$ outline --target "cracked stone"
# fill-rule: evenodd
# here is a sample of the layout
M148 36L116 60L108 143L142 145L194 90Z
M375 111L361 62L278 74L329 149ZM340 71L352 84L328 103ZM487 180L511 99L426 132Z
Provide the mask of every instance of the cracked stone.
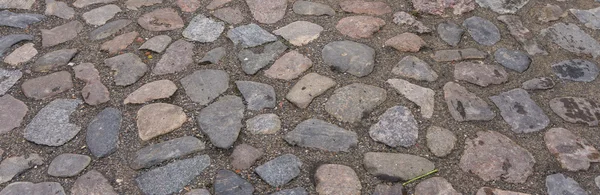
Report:
M441 50L435 51L433 55L431 56L434 61L439 62L449 62L456 61L469 60L478 59L482 60L486 58L487 55L488 54L475 48L465 48L467 49L447 50Z
M84 80L86 84L81 91L82 96L87 104L92 105L96 105L110 101L110 94L108 90L101 81L98 70L94 66L93 64L89 63L84 63L77 66L73 67L75 73L75 77L79 79Z
M242 70L247 74L251 75L256 74L259 70L263 68L273 61L284 52L289 48L279 41L276 42L268 44L263 48L263 53L256 54L250 50L246 49L241 50L238 54L238 59L242 64Z

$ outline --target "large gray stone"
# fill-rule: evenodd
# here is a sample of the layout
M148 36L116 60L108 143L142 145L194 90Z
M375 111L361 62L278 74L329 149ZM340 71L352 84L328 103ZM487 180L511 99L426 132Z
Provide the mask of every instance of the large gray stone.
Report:
M277 115L275 114L261 114L247 120L246 123L246 130L251 134L276 134L281 128L281 121Z
M435 168L434 163L424 158L408 154L396 153L369 152L364 154L363 164L366 170L371 174L381 179L393 181L403 180L405 181L427 173Z
M248 49L244 49L239 52L237 56L240 61L242 65L242 70L247 74L253 75L254 74L275 60L279 56L286 51L288 47L280 41L276 41L265 46L262 53L256 54L252 51Z
M205 53L204 57L197 62L202 65L209 64L220 64L221 59L227 54L227 51L225 47L217 47Z
M41 21L46 18L45 17L45 16L39 14L17 13L10 12L9 10L3 10L5 11L0 11L0 26L6 26L18 28L22 28L22 29L26 28L30 25Z
M156 144L147 146L137 151L133 160L132 159L131 168L136 169L148 168L154 165L156 165L169 160L179 158L191 154L195 153L204 149L205 147L203 142L196 138L191 136L182 137L173 139Z
M4 95L9 89L13 87L22 76L23 75L21 71L19 70L10 70L0 69L0 79L1 77L0 84L0 95Z
M326 112L338 119L338 120L351 123L359 121L386 100L386 92L384 89L377 87L360 83L354 83L335 90L333 95L328 100L325 104L325 108Z
M48 72L52 70L55 70L59 68L68 64L71 60L73 58L79 53L78 49L60 49L62 50L58 50L47 53L41 57L36 60L35 62L32 66L32 71L37 72Z
M297 157L292 154L285 154L280 156L257 167L255 171L260 177L270 185L274 187L277 187L285 185L300 174L300 168L303 163Z
M274 108L276 104L276 96L274 88L271 85L250 81L235 81L236 85L238 89L242 94L247 105L247 110L252 110L259 111L266 108Z
M26 194L35 195L39 195L37 194L44 195L48 194L57 195L66 195L64 189L60 183L54 182L43 182L39 183L23 182L15 182L8 185L0 191L0 195L22 195Z
M586 60L578 59L573 59L569 60L565 60L552 65L552 70L558 77L562 79L580 82L591 82L595 80L598 76L600 71L595 63Z
M48 174L55 177L71 177L77 175L87 167L91 161L91 159L89 156L78 154L64 153L54 158L50 164L48 168Z
M501 66L485 64L480 61L478 62L461 62L454 65L454 78L457 80L461 80L478 85L484 87L494 84L501 84L508 81L508 75L506 71Z
M452 46L457 46L459 42L460 42L465 31L456 24L452 22L445 22L438 24L437 29L439 36L443 41Z
M214 191L215 195L252 195L254 191L254 187L250 183L239 176L235 173L231 171L227 170L219 170L215 176L214 185Z
M193 59L194 51L194 44L181 39L172 43L166 50L164 54L153 69L153 74L157 75L161 75L174 73L178 72L185 71L189 65L194 63Z
M600 29L600 8L596 7L598 8L588 9L590 10L569 9L569 10L577 19L587 27L593 29Z
M116 20L103 25L95 29L88 34L89 39L94 40L99 40L107 38L112 35L116 33L127 26L132 23L132 20L121 19L120 20Z
M555 173L557 174L548 175L546 178L545 183L548 195L588 195L588 193L573 179L569 177L567 177L560 173Z
M487 103L482 99L478 97L474 93L470 92L464 87L456 83L452 82L448 82L443 86L444 93L444 97L449 111L451 115L455 120L460 122L465 121L470 121L481 120L488 121L493 119L496 115L491 109Z
M66 20L71 19L73 18L75 14L75 10L66 3L64 2L52 0L45 0L46 6L45 14L48 15L53 15Z
M109 107L103 110L94 117L87 127L86 134L86 143L91 153L95 156L99 158L107 156L111 154L117 150L117 146L119 139L119 133L121 128L122 116L121 111L117 110L119 109Z
M81 176L76 180L71 189L72 195L117 195L110 183L102 174L95 170L92 170Z
M26 126L24 134L25 139L38 144L50 146L60 146L69 141L77 135L81 128L81 127L76 124L70 123L70 115L76 110L79 105L83 103L81 100L75 99L56 99L41 109L27 126Z
M236 45L241 44L242 48L246 48L258 46L266 43L275 41L278 39L274 35L263 29L259 26L253 23L250 24L239 26L228 31L226 36Z
M436 72L431 68L429 64L422 60L414 56L406 56L396 64L392 70L393 74L413 79L420 81L425 81L432 82L437 80L438 76Z
M322 52L322 56L325 63L330 66L334 70L338 72L344 73L348 73L358 77L362 77L366 76L372 72L375 64L374 57L375 59L375 50L372 48L364 44L350 41L335 41L329 43L323 47Z
M242 121L244 114L245 107L241 98L236 96L232 96L225 96L219 99L215 102L201 110L197 118L198 125L203 133L207 135L214 146L225 149L231 147L236 140L242 127Z
M119 7L119 6L113 4L109 4L101 7L96 8L82 14L82 18L86 21L86 23L93 25L101 25L105 24L108 20L112 19L116 14L122 11Z
M22 156L11 157L3 160L0 164L0 185L11 180L16 176L17 176L25 171L30 169L37 165L38 166L43 164L44 159L37 154L31 153L26 159L24 155Z
M29 40L33 40L33 35L19 34L10 34L12 35L8 35L0 37L0 57L3 57L6 52L10 49L10 47L22 41Z
M83 29L83 24L78 21L71 21L71 22L58 26L48 30L46 29L41 29L42 39L42 47L51 47L75 39L78 35Z
M203 172L210 164L210 158L207 154L173 162L161 167L155 168L138 176L135 180L141 191L145 194L165 195L176 193L183 189L187 185L195 178Z
M322 150L335 152L342 151L347 152L351 147L355 147L358 143L357 134L354 132L346 130L337 126L318 119L308 119L297 125L293 131L291 131L285 135L285 139L289 144L298 146L318 149Z
M492 22L483 18L476 16L468 18L463 22L463 26L467 27L467 30L473 39L478 43L482 45L489 46L493 45L499 41L501 37L499 30Z
M160 53L165 50L172 40L172 38L167 35L159 35L151 38L142 44L139 49L154 51L155 52Z
M526 54L521 52L517 50L510 50L505 48L501 48L497 50L496 50L494 54L495 61L499 63L503 66L507 68L518 72L521 73L528 69L529 66L531 62L531 59Z
M148 66L144 63L141 60L138 56L132 53L126 53L111 58L105 59L104 62L105 65L111 68L115 73L113 77L115 84L121 86L126 86L130 85L134 83L142 77L148 70Z
M228 74L224 71L220 70L215 70L207 69L205 70L199 70L181 79L180 82L184 89L186 94L192 101L197 103L201 105L207 105L228 89L229 85L229 78Z
M28 108L26 104L10 95L4 95L0 97L0 112L0 135L7 133L16 128L20 126L23 119L28 112Z
M532 100L527 92L523 89L517 88L500 94L495 96L491 96L490 98L500 110L503 118L511 127L513 132L518 133L532 133L543 129L549 125L550 121L541 108Z
M372 139L376 141L381 142L391 147L396 147L401 146L406 148L411 146L415 144L417 140L418 136L418 126L417 122L414 118L410 110L405 107L401 106L394 106L381 115L378 122L370 127L369 134Z
M600 43L593 38L582 30L575 24L567 24L559 22L547 28L540 31L541 36L549 38L553 42L562 48L573 53L580 55L590 55L594 58L600 56Z
M223 22L218 22L199 14L192 19L182 34L186 38L191 39L191 40L203 43L210 42L214 42L220 35L223 31L225 27Z

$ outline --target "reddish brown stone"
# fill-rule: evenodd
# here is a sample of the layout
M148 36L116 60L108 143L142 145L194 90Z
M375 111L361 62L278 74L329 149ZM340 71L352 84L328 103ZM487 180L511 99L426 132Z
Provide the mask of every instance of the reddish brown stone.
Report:
M426 43L423 39L416 35L412 33L404 33L399 35L398 35L389 39L385 42L385 46L390 46L400 51L405 52L418 52Z
M287 0L245 0L253 16L258 22L266 24L271 24L276 22L280 20L284 17L287 6Z
M201 2L197 0L177 0L177 4L183 12L195 12L200 6Z
M51 74L45 76L39 77L25 81L22 85L22 89L25 96L38 100L47 98L56 95L73 88L73 85L70 73L66 71L62 71Z
M379 29L387 23L382 19L370 16L351 16L342 19L337 23L336 28L341 33L345 35L356 39L365 38L371 37L375 32L379 31Z
M303 72L312 67L312 61L297 51L295 50L289 52L285 54L277 60L274 63L269 69L264 72L267 77L287 80L291 80L296 78L300 76Z
M340 6L344 11L359 14L378 15L382 15L393 12L390 6L383 2L368 2L360 0L348 0L350 1L346 1L340 2Z
M109 54L115 54L122 50L126 49L134 40L139 34L138 32L130 32L118 36L111 40L106 42L101 45L101 50L108 51Z

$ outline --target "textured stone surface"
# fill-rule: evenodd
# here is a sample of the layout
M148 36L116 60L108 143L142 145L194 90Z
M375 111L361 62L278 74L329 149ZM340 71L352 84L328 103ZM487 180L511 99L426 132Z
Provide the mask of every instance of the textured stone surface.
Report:
M122 113L118 109L109 107L103 110L94 117L87 126L86 135L85 137L87 146L92 154L93 155L99 158L107 156L111 154L117 150L119 138L119 134L121 130L122 118Z
M275 91L273 87L269 85L261 83L249 81L235 81L236 85L238 89L242 94L247 104L247 109L252 110L261 110L267 108L274 108L276 103L276 98Z
M219 70L212 70L208 69L206 70L200 70L193 73L181 79L180 81L187 95L192 101L200 104L201 105L207 105L215 99L229 88L229 77L227 73L223 71Z
M460 42L465 31L456 24L452 22L443 22L439 24L438 23L437 29L440 39L441 39L448 44L452 46L457 46L459 42Z
M434 194L455 195L462 195L461 193L457 192L447 180L441 177L434 177L427 179L420 182L415 188L415 194Z
M493 45L499 41L501 37L499 30L492 22L483 18L476 16L474 16L467 19L463 22L463 26L467 27L467 30L473 39L478 43L482 45L489 46Z
M270 185L274 187L282 186L286 184L296 177L300 174L300 168L303 163L297 157L292 154L284 154L261 165L255 168L255 172L266 182Z
M73 71L75 72L75 77L84 81L87 84L81 89L81 94L83 97L85 102L90 105L96 105L110 101L110 94L108 90L101 81L101 79L98 71L93 64L89 63L84 63L77 66L73 67Z
M378 15L382 15L393 12L390 6L383 2L373 1L351 0L345 0L347 1L343 1L339 4L342 10L353 13L357 14Z
M233 0L212 0L206 7L206 9L213 10L222 6L232 1Z
M541 7L539 8L539 12L537 15L537 19L542 22L549 22L557 20L566 15L567 14L563 15L564 11L563 10L560 6L557 5L547 4L543 7Z
M480 61L478 62L461 62L454 65L454 79L459 80L465 81L484 87L494 84L496 85L501 84L508 81L508 74L501 66L485 64Z
M139 34L140 33L133 31L135 32L129 32L118 36L109 41L105 42L101 45L101 50L108 51L109 54L116 54L120 52L121 50L125 50L134 40Z
M77 1L73 2L73 6L78 7L76 8L81 8L86 7L90 5L101 4L111 3L117 1L115 0L75 0Z
M116 14L122 11L119 7L119 6L112 4L108 5L96 8L82 14L82 18L86 21L86 23L93 25L101 25L105 24L108 20L112 19Z
M173 39L166 35L159 35L153 37L142 44L139 49L141 49L153 51L159 53L160 53L165 50L172 40Z
M528 90L539 90L550 89L554 87L555 83L551 78L547 77L540 77L538 78L534 78L524 82L523 83L521 87L522 88Z
M325 4L320 3L316 2L304 1L299 0L301 1L295 1L292 8L294 12L294 13L302 15L313 15L317 16L324 15L328 15L330 16L335 15L335 10L334 10L329 6Z
M22 76L23 75L21 71L17 70L10 70L0 69L0 95L4 95L5 93L9 91L9 89L13 87Z
M468 49L446 50L441 50L435 51L435 53L430 57L437 62L443 62L460 61L464 60L481 59L485 59L487 55L486 53L479 50L475 48L466 48Z
M201 1L197 0L177 0L176 3L179 8L184 12L194 12L199 8L200 8Z
M41 21L46 18L45 16L38 14L18 13L14 13L7 10L3 10L5 11L0 11L0 26L6 26L18 28L26 28L30 25Z
M287 6L287 0L245 0L245 1L249 8L255 20L261 23L268 24L272 24L284 18Z
M417 20L414 16L406 12L402 11L401 11L399 12L394 13L393 18L394 16L393 21L395 24L402 25L406 25L410 27L410 31L418 33L427 33L432 32L432 30L421 22Z
M201 43L212 42L216 40L224 30L224 23L215 21L200 14L192 18L192 19L184 30L182 34L184 37Z
M438 79L438 74L431 68L429 64L422 60L414 56L406 56L396 64L392 70L393 74L421 81L427 81L432 82Z
M530 55L539 55L537 54L545 55L549 55L537 42L533 34L530 30L525 27L521 20L519 16L511 15L503 15L496 18L507 26L507 27L511 36L521 43L524 50Z
M285 80L290 80L294 79L298 77L305 71L312 67L312 61L307 57L300 53L296 50L293 50L285 54L275 61L271 67L265 71L265 76L272 78L280 79Z
M313 23L305 21L297 21L289 24L272 32L276 35L282 36L285 39L290 43L294 45L299 46L305 45L319 37L320 33L324 30L323 27Z
M197 62L202 65L207 64L220 64L221 61L223 57L227 54L227 50L223 47L217 47L207 52L202 59L201 59Z
M39 183L23 182L15 182L6 186L0 193L0 194L5 195L10 195L33 194L45 194L62 195L66 194L63 187L59 183L55 182L43 182Z
M209 166L211 161L209 155L202 155L187 159L173 162L161 167L155 168L136 177L135 181L142 192L146 194L172 194L180 191Z
M118 194L113 188L109 182L102 174L95 170L92 170L81 176L76 180L71 189L72 195L84 195L95 194L112 195L116 195Z
M443 157L451 153L454 148L455 144L457 140L456 136L449 130L441 127L435 126L430 126L428 129L426 134L427 146L434 155L439 157Z
M32 59L32 58L38 54L38 51L34 48L34 44L32 43L26 43L18 48L14 50L14 51L4 58L4 62L13 66L18 66L23 64L27 62Z
M73 88L73 84L71 78L71 74L66 71L62 71L28 80L23 83L21 87L23 91L24 95L30 98L38 100L49 98Z
M286 96L286 99L291 102L295 105L300 108L307 108L314 98L315 98L326 92L329 89L336 85L336 82L332 79L328 77L320 75L316 73L309 73L301 78L290 90Z
M498 108L502 117L511 127L513 132L518 133L530 133L542 130L549 125L550 121L541 108L532 100L527 92L523 89L518 88L505 92L499 94L499 95L488 97Z
M368 38L378 31L383 26L387 23L384 20L376 17L368 16L351 16L340 19L336 25L336 29L342 34L355 39Z
M50 47L58 45L66 42L76 38L83 29L83 24L78 21L72 21L59 26L57 26L49 30L45 29L41 29L42 39L42 47Z
M335 90L333 95L329 97L329 98L325 104L325 108L326 112L341 121L350 123L357 122L363 117L368 114L379 105L386 100L386 91L381 88L369 85L358 83L354 83Z
M138 10L138 9L143 7L150 6L157 4L159 4L163 2L163 0L127 0L125 3L125 5L128 9L133 10Z
M172 43L166 50L163 56L158 62L154 68L152 73L156 75L161 75L174 73L184 71L190 64L194 63L193 59L194 51L194 44L181 39Z
M143 28L150 31L168 31L178 29L184 27L184 22L177 12L171 8L161 8L147 13L138 18L138 24Z
M377 185L372 193L372 195L398 195L403 193L403 187L401 183L399 183L392 186L387 185L383 184L379 184Z
M475 195L531 195L529 194L523 193L511 191L502 190L488 187L483 187L479 189Z
M255 189L250 183L239 176L235 173L231 171L227 170L218 170L214 180L214 191L215 195L252 195Z
M121 20L116 20L108 23L99 27L92 31L88 34L89 39L94 40L99 40L107 38L112 35L131 24L132 22L131 20L119 19Z
M193 189L188 192L184 194L186 195L210 195L210 192L206 189Z
M600 71L595 63L586 60L578 59L573 59L571 60L564 60L552 65L552 70L558 77L562 79L580 82L592 82L597 78Z
M20 127L23 120L28 111L27 105L21 101L15 98L10 95L0 96L0 107L3 109L0 109L0 135L8 133L15 128Z
M268 44L264 47L263 52L257 54L252 51L248 49L244 49L239 52L237 56L242 65L242 70L247 74L253 75L273 61L279 56L286 51L288 47L280 41L276 41L276 42Z
M375 124L370 127L369 134L372 139L376 141L381 142L391 147L396 147L400 146L405 147L409 147L415 144L418 137L418 127L417 123L412 114L408 109L402 106L396 106L389 109L379 117L379 121Z
M259 26L253 23L250 24L239 26L235 28L231 29L227 32L227 37L236 45L240 44L244 48L254 47L270 42L276 41L278 39L274 35L263 29Z
M264 152L260 149L255 148L247 144L241 144L237 146L236 146L232 153L230 158L232 159L231 163L234 168L237 169L249 169L255 162L257 160L264 155Z
M464 87L452 82L448 82L443 86L444 94L444 98L448 107L449 112L455 120L460 122L465 121L470 121L481 120L488 121L493 119L496 115L485 101L474 94L475 93L470 92Z
M336 152L341 151L348 152L349 148L357 146L358 141L356 132L346 130L337 126L318 119L308 119L297 125L294 130L285 135L285 139L289 144L303 147L314 148L322 150Z
M426 45L425 41L418 36L412 33L404 33L399 35L398 35L389 39L385 41L385 46L389 46L394 48L399 51L404 52L418 52L422 47Z
M549 27L540 31L540 35L547 38L551 41L565 50L580 55L590 55L595 58L600 56L600 43L593 38L582 30L576 25L574 24L557 23Z
M598 103L594 101L583 98L575 97L558 97L550 100L549 104L552 111L564 120L571 123L583 123L589 126L597 126L599 122L600 118L600 107Z
M1 0L0 3L0 8L5 9L24 9L29 10L35 2L37 0Z
M390 79L386 81L400 94L412 102L418 105L420 109L422 117L426 118L430 118L433 116L434 108L434 100L435 92L431 89L419 86L411 83L405 80L399 79Z
M333 68L336 72L348 73L358 77L362 77L370 74L373 70L375 63L375 50L367 45L355 42L349 41L335 41L329 43L323 47L322 52L322 56L325 63Z
M26 157L25 155L21 156L12 157L4 159L0 164L0 184L6 183L22 173L36 166L42 165L44 163L44 159L37 154L33 153ZM3 194L4 190L10 187L5 187L0 194Z
M297 187L295 188L283 190L273 193L269 194L272 195L308 195L308 192L302 187Z
M396 153L369 152L364 154L363 164L366 170L371 174L381 179L393 181L404 180L408 180L424 174L434 169L435 167L433 162L421 157L408 154Z
M8 35L0 37L0 57L3 57L4 55L11 47L12 46L22 41L31 40L33 40L34 37L32 35L20 34L10 34L12 35Z
M546 178L545 183L547 190L546 192L550 195L562 195L566 194L575 195L588 195L588 193L573 179L569 177L567 177L560 173L549 175Z
M176 92L177 86L172 81L168 80L160 80L156 81L150 82L142 86L127 96L128 97L124 100L124 104L128 104L131 103L136 104L140 104L155 100L160 99L168 98Z
M196 138L191 136L186 136L184 137L176 138L156 144L147 146L137 151L132 161L131 166L133 169L137 169L148 168L161 163L169 160L178 158L195 153L204 149L205 147L203 142Z
M488 8L499 14L512 14L516 13L519 9L526 5L529 1L530 0L475 0L480 7Z
M216 147L225 149L231 147L236 140L242 127L242 121L244 114L245 107L240 97L228 95L223 97L201 110L197 118L197 122L202 132L208 136L212 144Z
M475 1L471 0L465 0L453 2L448 2L440 0L412 0L412 3L415 9L420 12L436 15L443 15L445 14L444 10L447 8L453 8L453 14L457 16L475 9Z
M499 48L501 49L496 50L494 54L495 61L507 68L521 73L528 69L529 66L531 62L531 60L528 55L517 50L511 50L504 48Z
M249 133L254 134L274 134L278 132L281 128L281 121L279 117L275 114L261 114L247 120L246 123L246 128Z
M600 153L585 139L574 134L569 130L562 128L552 128L545 133L544 140L548 149L558 160L563 168L571 171L588 170L591 162L600 162Z
M34 64L32 66L32 71L37 72L48 72L52 70L55 70L59 68L68 64L71 60L73 58L79 53L78 49L62 49L60 50L56 50L45 54L36 60Z
M155 103L146 105L138 110L137 115L137 121L138 135L144 142L158 136L168 133L177 129L185 122L187 121L187 117L182 108L178 106L170 104L164 103Z
M89 156L78 154L65 153L60 155L59 155L53 159L48 168L48 174L55 177L71 177L77 175L87 167L91 161L91 159Z
M585 10L573 9L569 9L570 12L582 23L587 27L593 29L600 29L600 8L593 8L595 9Z
M244 21L245 19L245 14L241 12L239 8L237 8L226 7L214 11L212 14L217 18L221 20L230 24L238 24Z
M56 99L40 110L29 124L25 128L24 136L27 140L38 144L50 146L60 146L71 140L79 131L82 128L76 124L70 123L70 114L75 111L78 106L82 101L75 99Z
M326 164L318 167L315 173L315 179L317 184L316 189L317 193L324 195L344 194L347 195L357 195L361 194L362 187L359 179L357 175L353 169L349 167L344 165L334 164Z
M127 86L133 84L145 74L148 70L148 66L144 63L143 63L139 57L132 53L126 53L110 58L104 60L104 64L109 67L115 72L113 78L115 85L123 86Z

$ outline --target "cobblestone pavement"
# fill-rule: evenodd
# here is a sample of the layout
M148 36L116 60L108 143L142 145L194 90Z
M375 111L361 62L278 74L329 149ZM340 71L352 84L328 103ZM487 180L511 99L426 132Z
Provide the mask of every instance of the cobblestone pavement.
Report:
M600 194L600 128L600 82L597 58L600 54L600 0L321 0L310 1L292 0L0 0L0 190L0 195L46 194L150 194L221 195L267 194L284 195L419 194L456 194L499 195L532 194L569 195Z

